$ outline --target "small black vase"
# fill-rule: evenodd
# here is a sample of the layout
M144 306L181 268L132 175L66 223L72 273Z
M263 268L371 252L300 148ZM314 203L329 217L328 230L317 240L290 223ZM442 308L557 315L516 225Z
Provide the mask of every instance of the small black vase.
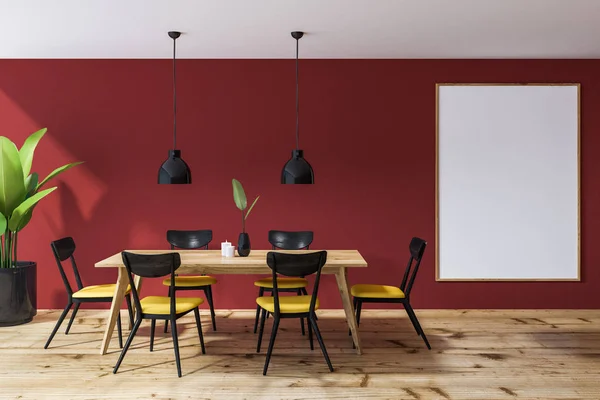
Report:
M240 257L247 257L250 253L251 250L250 245L250 241L248 233L240 233L238 240L237 250Z

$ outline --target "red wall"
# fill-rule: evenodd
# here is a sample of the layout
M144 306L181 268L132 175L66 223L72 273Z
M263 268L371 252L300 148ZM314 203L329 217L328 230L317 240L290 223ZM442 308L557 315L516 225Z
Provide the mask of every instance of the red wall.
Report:
M280 172L294 145L294 73L293 60L182 60L179 64L179 146L193 173L194 185L170 186L156 184L157 172L172 143L171 62L167 60L0 60L0 132L20 145L27 134L41 127L50 128L35 154L34 169L44 175L56 166L78 159L86 162L57 180L60 189L38 207L33 221L20 237L20 258L38 261L39 308L60 308L65 304L65 292L49 248L50 241L71 234L78 243L77 259L86 284L115 281L115 269L93 269L93 263L123 249L166 248L165 230L212 228L214 232L213 250L224 240L234 241L241 228L239 213L233 204L230 180L234 177L242 181L249 196L262 195L247 224L254 248L267 248L268 229L315 230L314 249L359 249L371 267L350 273L350 282L398 284L407 258L407 244L412 236L424 237L430 243L414 290L414 306L420 308L600 308L600 193L599 189L600 165L596 160L600 151L600 60L301 60L301 145L316 174L315 186L286 186L279 184ZM474 283L434 282L435 134L435 82L578 82L582 83L581 180L581 240L582 282ZM255 289L250 276L222 276L214 294L217 308L254 308ZM321 296L325 308L341 306L333 276L325 277ZM159 282L145 285L145 292L165 293Z

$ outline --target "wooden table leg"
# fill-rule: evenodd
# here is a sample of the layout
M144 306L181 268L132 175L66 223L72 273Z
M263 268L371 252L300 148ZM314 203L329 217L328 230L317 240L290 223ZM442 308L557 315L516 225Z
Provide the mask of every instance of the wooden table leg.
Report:
M138 294L138 296L141 292L142 280L141 276L134 275L134 284ZM132 298L132 312L134 316L134 320L135 318L136 308L135 303ZM129 321L129 330L131 330L132 329L131 318Z
M110 309L110 312L102 342L100 354L102 355L106 354L109 346L117 319L120 318L120 311L129 281L125 267L118 268L118 278Z
M347 278L347 267L341 267L335 275L342 301L347 321L348 326L351 332L353 341L358 354L362 354L362 350L360 340L354 309L351 298Z

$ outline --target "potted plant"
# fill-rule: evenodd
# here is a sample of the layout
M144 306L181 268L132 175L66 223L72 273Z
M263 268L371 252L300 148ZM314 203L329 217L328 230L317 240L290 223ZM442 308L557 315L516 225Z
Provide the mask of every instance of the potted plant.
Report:
M48 181L80 162L68 164L56 169L40 182L38 173L30 173L35 149L40 140L48 129L44 128L30 135L19 150L9 138L0 135L0 296L0 326L18 325L31 321L36 314L36 261L18 261L18 233L30 222L36 203L56 189L56 187L41 190Z
M242 233L240 233L237 246L238 254L243 257L247 257L250 253L250 240L245 228L245 222L260 196L256 197L250 207L245 211L247 207L247 198L242 185L238 180L232 178L233 193L234 201L237 207L241 211L242 217Z

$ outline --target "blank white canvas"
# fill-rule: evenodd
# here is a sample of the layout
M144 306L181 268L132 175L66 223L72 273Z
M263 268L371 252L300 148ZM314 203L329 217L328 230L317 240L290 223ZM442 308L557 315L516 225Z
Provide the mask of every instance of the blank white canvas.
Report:
M438 97L438 279L459 280L487 279L510 280L579 280L579 180L578 173L579 99L578 86L473 85L469 86L439 85Z

